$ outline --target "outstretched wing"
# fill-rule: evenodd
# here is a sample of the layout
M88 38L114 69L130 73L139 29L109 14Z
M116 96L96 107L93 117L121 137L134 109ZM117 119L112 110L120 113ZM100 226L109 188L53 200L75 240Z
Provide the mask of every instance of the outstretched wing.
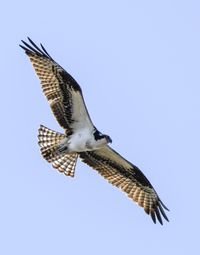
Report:
M42 88L44 93L57 120L62 127L67 130L66 131L69 135L72 131L84 126L93 128L93 126L83 99L82 92L80 87L70 74L65 71L62 67L55 62L45 49L42 44L40 49L29 37L28 39L30 44L24 41L21 42L25 45L19 45L24 49L26 53L29 57L38 76L41 81Z
M151 184L142 172L135 166L126 160L120 155L115 151L108 146L106 146L103 148L98 150L85 152L80 152L80 157L82 161L86 163L90 166L95 169L106 179L112 184L117 187L119 187L122 191L126 192L129 197L143 207L146 213L151 215L153 221L156 223L156 217L162 225L162 215L168 222L168 219L164 211L164 209L168 210L166 206L162 202Z

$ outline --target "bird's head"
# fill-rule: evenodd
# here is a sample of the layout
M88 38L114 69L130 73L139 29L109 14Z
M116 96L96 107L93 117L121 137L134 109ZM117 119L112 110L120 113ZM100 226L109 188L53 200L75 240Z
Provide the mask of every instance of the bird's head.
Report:
M95 130L94 135L95 140L101 142L103 144L105 144L112 143L112 139L107 135L103 134L97 130Z
M112 143L112 138L111 140L110 136L106 135L103 135L107 142L108 143Z

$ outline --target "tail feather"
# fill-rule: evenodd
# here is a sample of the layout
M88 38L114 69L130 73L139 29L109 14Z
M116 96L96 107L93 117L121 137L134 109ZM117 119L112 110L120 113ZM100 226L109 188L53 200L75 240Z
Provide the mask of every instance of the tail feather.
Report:
M78 154L76 153L72 153L70 154L60 155L60 157L57 157L52 164L53 167L57 169L61 172L68 176L74 177L75 170Z
M78 155L77 153L63 154L65 153L59 153L57 149L60 142L60 141L66 137L65 135L54 131L49 129L45 126L41 125L38 131L38 143L41 148L40 148L42 156L49 162L52 163L52 166L62 172L66 175L74 177L75 168Z
M53 162L58 155L56 150L60 141L65 138L65 135L54 131L49 129L46 127L42 125L41 125L38 131L38 143L41 148L41 153L44 158L50 163Z

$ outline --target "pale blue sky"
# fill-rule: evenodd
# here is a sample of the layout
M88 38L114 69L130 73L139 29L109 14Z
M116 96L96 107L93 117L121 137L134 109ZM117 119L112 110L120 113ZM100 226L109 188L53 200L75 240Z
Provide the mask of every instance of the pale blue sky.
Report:
M200 155L200 74L200 5L199 1L104 1L37 1L19 1L2 2L0 11L1 35L1 98L0 102L1 116L1 144L0 199L1 203L0 216L0 254L7 254L118 254L197 254L199 250L199 217L200 207L199 203ZM53 58L65 68L81 85L91 118L99 130L110 135L113 141L112 147L142 170L154 186L163 201L170 209L168 215L170 222L164 222L164 226L154 225L149 217L134 203L120 191L109 184L92 169L79 161L74 179L58 173L40 155L36 137L39 124L43 124L57 131L62 131L52 115L48 104L42 93L39 82L28 59L18 45L21 39L26 40L27 35L37 43L42 42Z

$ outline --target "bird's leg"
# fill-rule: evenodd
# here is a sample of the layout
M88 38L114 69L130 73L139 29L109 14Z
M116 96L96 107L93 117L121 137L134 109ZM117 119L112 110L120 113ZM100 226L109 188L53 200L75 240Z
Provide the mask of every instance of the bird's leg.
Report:
M56 151L60 153L67 152L68 148L68 140L69 139L65 138L63 139L62 139L56 150Z

